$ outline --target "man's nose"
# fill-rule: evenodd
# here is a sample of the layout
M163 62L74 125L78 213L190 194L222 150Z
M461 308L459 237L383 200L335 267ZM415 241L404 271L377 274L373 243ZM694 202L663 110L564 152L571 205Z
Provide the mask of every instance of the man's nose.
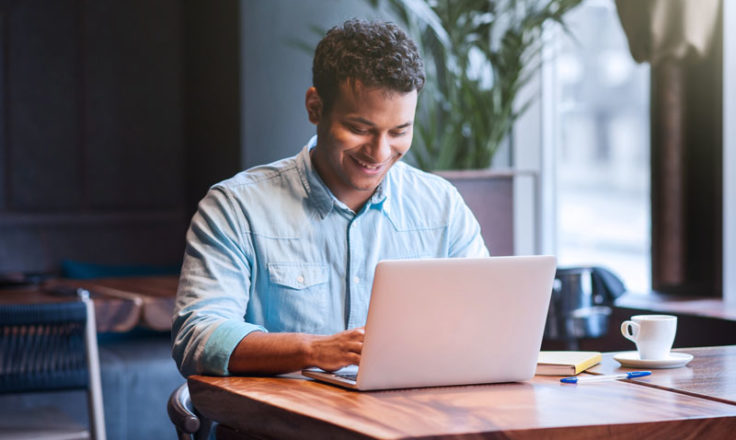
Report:
M391 148L388 134L384 133L385 134L377 134L374 138L371 147L371 156L376 163L381 163L387 160L391 157Z

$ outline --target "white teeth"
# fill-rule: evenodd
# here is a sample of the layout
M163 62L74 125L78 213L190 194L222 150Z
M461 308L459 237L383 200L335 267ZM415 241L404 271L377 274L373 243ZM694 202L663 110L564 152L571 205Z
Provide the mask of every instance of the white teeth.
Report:
M377 169L381 166L379 165L371 165L367 163L361 161L357 159L356 160L362 167L373 170Z

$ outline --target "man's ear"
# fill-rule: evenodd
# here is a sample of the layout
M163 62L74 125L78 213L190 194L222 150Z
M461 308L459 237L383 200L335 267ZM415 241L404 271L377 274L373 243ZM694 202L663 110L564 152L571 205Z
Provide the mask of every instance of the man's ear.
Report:
M321 99L315 87L310 87L306 93L305 102L308 115L310 122L314 124L318 124L323 116L323 104Z

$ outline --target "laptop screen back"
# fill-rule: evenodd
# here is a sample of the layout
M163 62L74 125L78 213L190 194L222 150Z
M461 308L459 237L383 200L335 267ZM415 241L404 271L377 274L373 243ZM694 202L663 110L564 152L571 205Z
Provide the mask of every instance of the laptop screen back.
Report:
M534 374L549 303L555 271L555 259L551 256L528 256L454 259L386 260L377 265L366 326L366 333L356 388L366 390L519 381L530 379Z

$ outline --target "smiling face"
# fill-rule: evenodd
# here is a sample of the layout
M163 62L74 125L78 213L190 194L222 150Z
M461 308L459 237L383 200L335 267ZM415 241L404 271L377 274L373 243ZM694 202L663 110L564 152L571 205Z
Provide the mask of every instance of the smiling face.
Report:
M413 135L413 125L417 101L417 90L405 93L380 88L365 87L359 80L351 83L343 81L328 113L324 114L321 100L314 86L307 91L306 104L310 121L317 125L318 143L312 152L312 161L317 172L336 197L352 209L357 212L371 196L390 168L409 150Z

